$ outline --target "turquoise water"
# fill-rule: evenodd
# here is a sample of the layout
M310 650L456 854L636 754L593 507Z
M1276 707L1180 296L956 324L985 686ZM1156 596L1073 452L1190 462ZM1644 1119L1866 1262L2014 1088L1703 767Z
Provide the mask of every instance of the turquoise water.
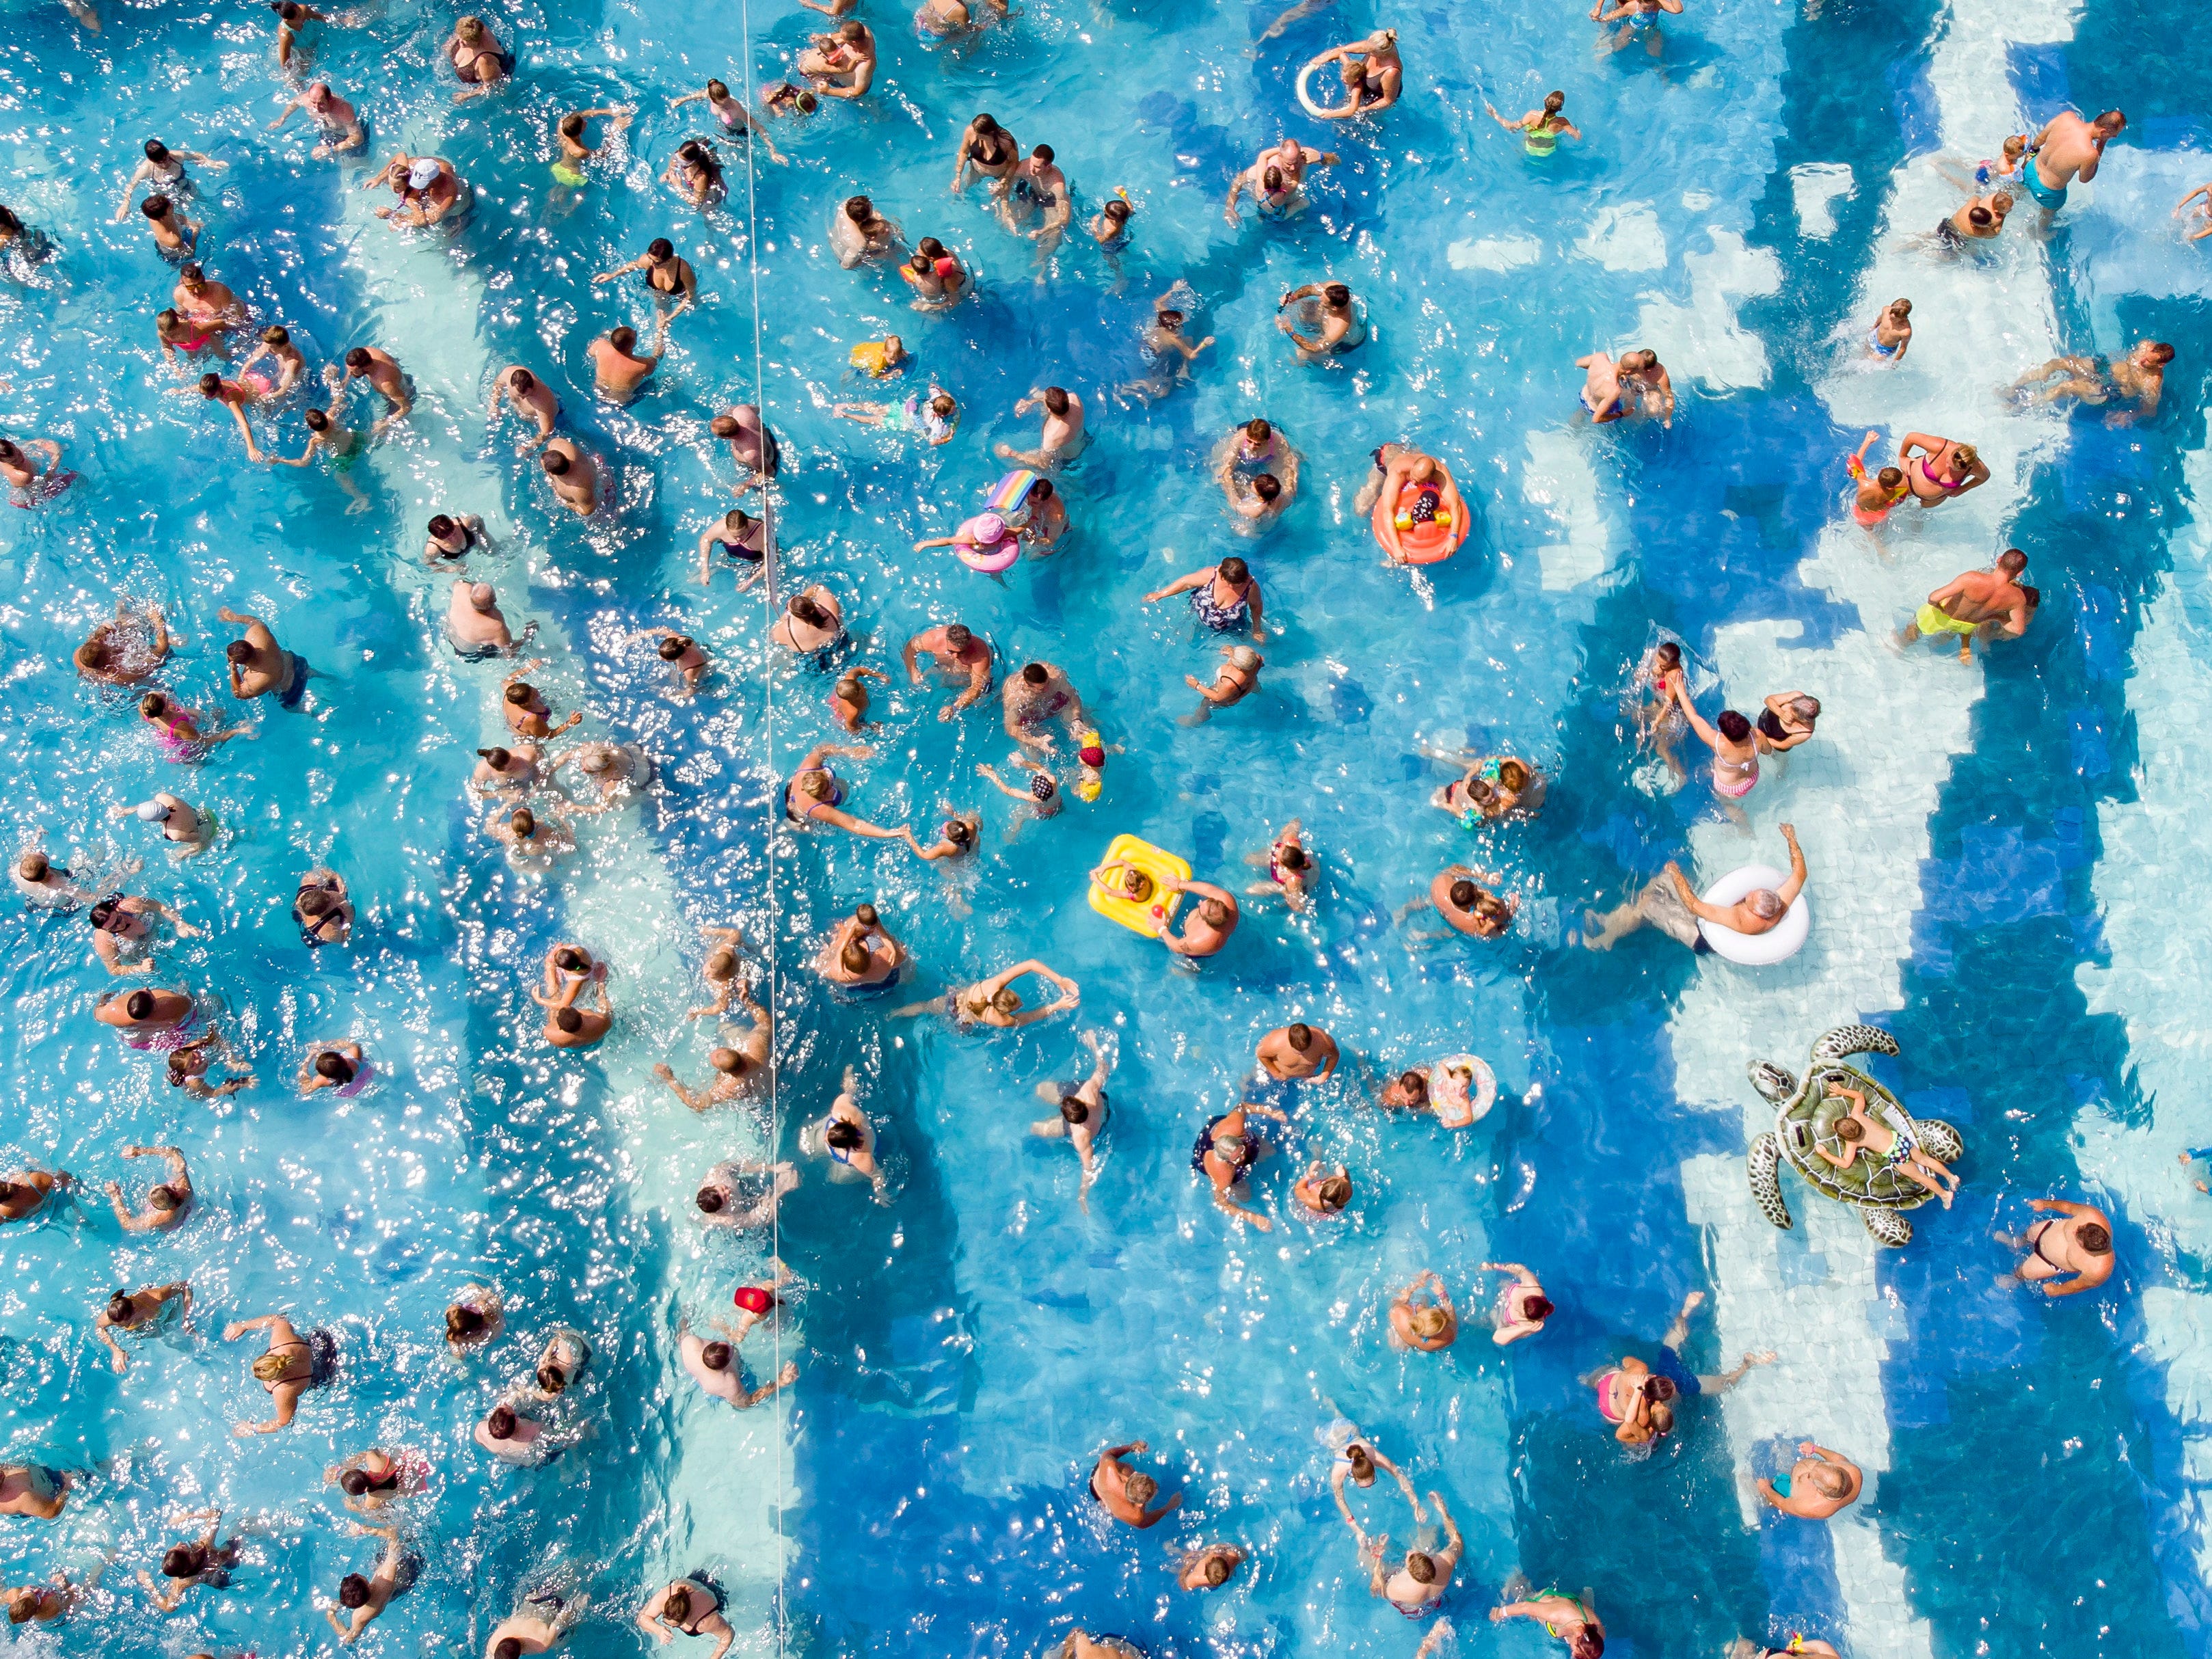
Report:
M522 1592L548 1581L594 1607L581 1652L631 1651L631 1611L672 1571L710 1571L749 1652L1041 1652L1073 1622L1154 1651L1409 1653L1419 1637L1366 1595L1317 1437L1340 1413L1442 1493L1468 1557L1447 1607L1462 1647L1534 1655L1547 1644L1482 1615L1510 1573L1594 1589L1618 1652L1712 1651L1792 1628L1854 1652L2167 1653L2203 1649L2191 1226L2080 1155L2086 1113L2154 1120L2130 1036L2074 988L2131 907L2175 903L2102 851L2101 817L2137 797L2137 721L2129 678L2147 604L2194 556L2189 459L2209 343L2194 251L2163 238L2203 143L2179 91L2115 84L2113 64L2187 61L2172 18L2093 7L2066 41L1982 53L1961 94L1917 6L1717 4L1669 23L1658 54L1590 52L1582 18L1519 4L1413 15L1334 8L1260 43L1273 7L1030 6L1009 27L951 47L871 12L885 55L859 106L778 125L793 160L732 168L730 204L702 219L656 183L710 73L757 86L784 68L817 15L564 5L491 19L523 61L517 83L458 109L431 69L450 17L410 6L329 33L319 61L390 144L447 155L477 185L473 221L453 238L396 238L368 216L356 167L258 131L280 106L266 14L115 7L88 41L57 8L22 14L5 59L7 198L61 252L30 282L3 289L8 431L52 437L82 477L65 496L8 517L10 850L40 836L77 868L144 859L135 890L211 931L162 957L157 980L215 1000L259 1085L212 1105L173 1091L90 1023L108 987L76 918L25 918L6 964L8 1101L1 1155L71 1170L87 1200L1 1237L13 1282L1 1350L9 1457L98 1472L56 1523L0 1528L11 1583L112 1559L105 1589L39 1650L304 1651L339 1577L368 1569L319 1480L337 1456L373 1443L417 1448L435 1467L411 1510L422 1578L365 1644L470 1651ZM1714 1301L1690 1356L1702 1369L1775 1345L1701 1172L1733 1172L1749 1091L1704 1085L1711 1000L1803 994L1753 1046L1730 1039L1723 1070L1769 1053L1786 1064L1822 1025L1872 1017L1905 1046L1886 1081L1939 1103L1970 1139L1967 1198L1870 1269L1880 1294L1851 1300L1844 1236L1790 1234L1780 1266L1833 1331L1784 1355L1780 1390L1710 1403L1657 1457L1629 1463L1574 1380L1624 1351L1648 1352L1686 1291ZM1839 908L1843 880L1917 869L1909 935L1824 934L1773 981L1741 982L1647 934L1594 959L1570 937L1628 881L1730 850L1697 789L1655 797L1620 728L1619 689L1655 625L1726 668L1735 630L1794 623L1836 745L1925 728L1913 833L1854 810L1819 768L1781 768L1753 803L1760 857L1793 815ZM727 503L728 462L705 423L730 402L758 401L783 442L783 588L821 580L895 675L897 645L932 620L1064 665L1119 746L1097 802L1009 836L976 763L1010 749L988 710L947 726L939 692L879 692L855 808L883 823L984 813L984 852L950 887L898 847L773 831L776 784L809 745L836 736L826 684L768 649L758 595L691 583L698 531ZM1840 459L1869 422L1998 444L2025 424L1966 404L1958 337L1976 306L2054 314L2070 344L2109 351L2142 332L2181 346L2162 420L2131 434L2088 422L1984 494L1900 536L1899 592L2027 548L2045 605L1958 716L1960 678L1850 669L1858 640L1890 625L1803 563L1840 511ZM134 220L111 225L122 176L149 133L229 162L207 181L203 260L319 364L380 343L414 373L415 417L354 474L374 503L364 515L319 472L246 466L232 428L174 386L150 345L171 278ZM482 512L499 536L471 568L535 623L555 708L653 754L661 781L644 799L586 823L582 851L550 881L510 871L462 793L471 751L495 732L500 669L458 663L421 521L439 508ZM2008 246L1996 267L1915 271L1923 331L1905 374L1857 374L1838 331L1871 313L1861 288L1931 213L1885 215L1911 157L1993 152L2014 95L2039 119L2067 99L2127 102L2138 125L2047 246ZM258 732L198 767L163 761L125 702L76 684L67 658L118 592L163 604L186 640L164 683L220 708L220 605L258 611L316 667L304 713L256 708ZM1294 1015L1327 1026L1355 1076L1298 1100L1297 1158L1352 1164L1355 1214L1316 1231L1289 1211L1285 1174L1255 1182L1267 1234L1234 1227L1188 1172L1263 1031ZM1234 945L1185 976L1082 903L1083 870L1133 830L1232 888L1246 854L1301 817L1326 876L1310 920L1254 906ZM1080 981L1082 1009L1011 1037L890 1021L833 1000L805 969L838 916L871 898L916 957L917 999L1035 954ZM913 542L949 532L1031 436L1015 399L1053 380L1085 397L1096 441L1067 474L1074 531L994 585ZM1136 240L1117 266L1077 240L1040 274L1030 247L944 190L959 127L988 108L1025 145L1049 142L1088 216L1111 189L1136 203ZM699 925L771 940L781 1082L771 1105L695 1118L653 1083L703 1073ZM1736 1490L1792 1389L1887 1440L1857 1533L1747 1520ZM1502 1353L1472 1328L1446 1356L1407 1358L1387 1346L1381 1309L1422 1267L1529 1261L1562 1306L1542 1338ZM1349 507L1375 443L1413 438L1442 454L1480 524L1456 560L1417 576L1382 568ZM1267 594L1261 694L1197 729L1175 723L1211 647L1145 590L1235 551ZM504 436L485 440L490 376L510 362L559 387L580 441L614 465L622 512L605 524L558 514ZM750 1375L792 1357L799 1384L743 1419L701 1400L673 1359L771 1247L805 1282L780 1330L750 1340ZM2100 1295L2046 1306L1991 1289L2023 1199L2049 1190L2104 1202L2122 1234L2123 1269ZM631 284L591 278L666 234L698 268L702 299L647 396L594 404L585 343L651 320ZM543 1470L491 1467L468 1434L501 1389L574 1324L598 1347L572 1412L580 1441ZM847 347L897 331L963 406L959 437L927 451L836 420ZM832 204L860 189L978 276L977 299L941 318L909 311L896 276L839 270L825 249ZM1410 92L1376 131L1324 134L1292 109L1297 66L1322 46L1389 23L1406 41ZM263 1409L223 1321L280 1309L337 1335L337 1383L252 1441L226 1425ZM1528 754L1557 773L1534 822L1470 839L1421 801L1446 776L1423 746ZM1572 359L1594 345L1656 344L1683 405L1672 431L1574 432ZM1231 425L1264 414L1305 459L1299 500L1256 540L1232 533L1204 459ZM1032 1140L1037 1082L1075 1074L1079 1025L1119 1051L1106 1159L1086 1212L1066 1147ZM220 1501L246 1518L246 1565L160 1632L147 1624L129 1574ZM580 1060L548 1054L526 996L545 949L578 939L614 963L614 1036ZM1359 1079L1462 1049L1496 1066L1498 1107L1473 1132L1384 1121ZM769 1245L702 1237L686 1197L732 1154L794 1157L806 1172ZM1522 920L1506 941L1411 940L1391 915L1446 861L1497 870ZM1222 221L1229 173L1285 130L1343 156L1302 222ZM199 1209L149 1243L91 1201L129 1142L173 1142L189 1157ZM1144 1436L1190 1497L1172 1522L1111 1535L1081 1494L1099 1446ZM799 1135L849 1063L892 1171L891 1203L828 1182ZM1303 368L1273 326L1276 296L1326 276L1365 299L1376 337L1334 371ZM1109 390L1137 373L1135 331L1178 280L1217 343L1148 413ZM189 1277L193 1329L140 1346L117 1379L89 1322L117 1285ZM639 117L580 198L557 199L543 160L564 110L634 104ZM160 787L214 809L226 833L175 867L108 809ZM306 953L286 914L293 878L318 861L345 874L360 909L356 943ZM1554 87L1588 140L1540 167L1482 112ZM457 1362L439 1342L439 1310L470 1283L496 1285L509 1313L499 1343ZM1175 1592L1162 1547L1220 1538L1255 1551L1255 1567L1203 1599ZM696 634L720 671L700 701L677 702L635 629ZM289 1082L311 1043L351 1037L379 1076L350 1101ZM1825 237L1798 205L1791 170L1847 164ZM2121 1171L2165 1181L2175 1145L2124 1149ZM273 449L304 441L296 404L256 420ZM1899 1609L1871 1595L1863 1546L1901 1579ZM1871 1331L1878 1364L1852 1370L1844 1350Z

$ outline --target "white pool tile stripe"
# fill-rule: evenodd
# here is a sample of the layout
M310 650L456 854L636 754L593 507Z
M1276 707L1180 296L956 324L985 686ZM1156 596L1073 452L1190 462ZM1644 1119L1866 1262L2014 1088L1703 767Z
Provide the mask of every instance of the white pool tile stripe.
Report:
M1933 644L1900 659L1887 641L1926 592L1960 572L1990 563L2040 447L2063 441L2055 423L2002 415L1991 386L2058 349L2051 295L2040 248L2014 238L1991 264L1936 263L1915 243L1961 198L1923 163L1908 162L1890 179L1885 222L1854 313L1860 331L1889 298L1911 296L1917 333L1905 363L1892 369L1866 364L1847 348L1817 390L1839 426L1882 429L1880 453L1914 429L1976 442L1993 476L1990 484L1930 514L1899 507L1885 564L1844 510L1843 456L1835 457L1836 514L1800 570L1805 583L1856 611L1860 629L1818 650L1784 649L1802 632L1796 623L1756 623L1721 629L1713 652L1734 704L1755 714L1759 696L1802 688L1824 701L1820 737L1770 771L1751 799L1755 840L1715 823L1691 837L1700 884L1748 861L1780 862L1777 823L1794 823L1810 865L1814 933L1804 953L1780 969L1752 971L1704 958L1672 1024L1677 1090L1685 1103L1744 1114L1747 1144L1772 1117L1744 1078L1747 1061L1765 1056L1802 1073L1811 1041L1827 1027L1902 1006L1901 977L1935 812L1954 757L1968 745L1983 675ZM1722 1412L1739 1470L1758 1444L1811 1439L1847 1453L1866 1470L1870 1500L1891 1461L1874 1243L1854 1215L1783 1176L1798 1233L1773 1230L1753 1204L1741 1158L1702 1157L1683 1166L1690 1218L1712 1230L1713 1314L1723 1362L1765 1346L1783 1357L1723 1399ZM1931 53L1929 79L1948 152L1987 155L2023 120L2005 73L2008 42L2066 38L2072 15L2010 0L1959 0ZM1912 1611L1899 1568L1863 1504L1828 1524L1851 1646L1903 1659L1930 1653L1929 1626ZM1759 1525L1755 1492L1742 1486L1746 1525Z
M704 1073L703 1050L681 1012L696 986L695 951L668 871L631 807L580 824L580 848L555 879L567 930L613 962L617 1030L596 1055L563 1064L604 1070L614 1106L612 1129L629 1166L623 1190L655 1225L683 1229L694 1180L716 1157L765 1157L767 1149L744 1111L723 1110L702 1125L649 1072L659 1045L636 1040L650 1026L684 1034L668 1058L680 1073ZM400 571L411 564L417 546L411 526L435 507L482 512L495 528L511 481L502 466L477 457L473 444L495 367L481 341L483 287L473 266L457 264L441 242L404 238L372 217L359 192L348 193L349 219L359 232L355 253L370 295L405 323L400 339L379 338L415 377L418 400L407 448L390 441L368 453L386 496L404 501ZM671 1341L663 1346L664 1389L678 1403L658 1491L639 1492L635 1511L666 1521L658 1558L638 1564L637 1591L713 1562L744 1645L770 1627L781 1582L778 1517L793 1500L789 1467L772 1407L740 1413L701 1394L680 1371ZM509 544L529 550L489 571L513 625L533 619L538 630L526 652L548 660L555 684L575 684L588 703L580 653L551 618L527 605L525 586L502 573L545 570L551 560L536 538L522 535ZM487 747L507 738L496 699L506 665L447 665L450 672L481 696L477 743ZM667 1300L682 1293L676 1277L689 1257L680 1231L670 1242ZM447 582L432 587L428 624L441 642ZM617 868L599 868L590 854L611 835L623 844ZM770 1346L756 1336L746 1352L757 1372L767 1368ZM498 436L491 447L502 459L512 452L512 437ZM557 1323L549 1314L531 1310L532 1325ZM590 720L574 735L599 735ZM435 351L407 342L437 342Z

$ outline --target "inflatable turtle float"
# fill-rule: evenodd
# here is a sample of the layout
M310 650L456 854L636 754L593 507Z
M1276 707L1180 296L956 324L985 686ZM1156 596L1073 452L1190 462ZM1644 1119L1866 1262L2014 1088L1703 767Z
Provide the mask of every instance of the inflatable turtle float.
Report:
M1894 1158L1876 1158L1863 1152L1842 1170L1816 1155L1816 1145L1840 1156L1844 1144L1834 1134L1835 1121L1850 1112L1851 1103L1833 1093L1840 1086L1864 1095L1867 1111L1898 1133L1900 1147L1913 1143L1947 1165L1963 1156L1963 1143L1955 1127L1940 1120L1916 1120L1879 1082L1841 1061L1847 1056L1869 1051L1895 1056L1899 1046L1888 1033L1866 1024L1848 1024L1826 1031L1812 1044L1810 1069L1802 1082L1772 1061L1757 1061L1748 1070L1753 1086L1777 1108L1775 1127L1753 1142L1748 1158L1749 1185L1764 1215L1778 1228L1790 1229L1794 1223L1782 1194L1779 1166L1785 1161L1817 1194L1853 1206L1872 1236L1885 1246L1902 1247L1911 1239L1911 1225L1901 1212L1929 1200L1935 1194L1897 1170Z

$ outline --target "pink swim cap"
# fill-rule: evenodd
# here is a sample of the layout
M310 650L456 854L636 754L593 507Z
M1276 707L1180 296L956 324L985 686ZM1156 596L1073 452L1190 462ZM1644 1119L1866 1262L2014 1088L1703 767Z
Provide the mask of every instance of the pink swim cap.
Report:
M994 512L987 512L974 519L969 527L974 540L979 545L994 544L1006 539L1009 532L1005 520Z

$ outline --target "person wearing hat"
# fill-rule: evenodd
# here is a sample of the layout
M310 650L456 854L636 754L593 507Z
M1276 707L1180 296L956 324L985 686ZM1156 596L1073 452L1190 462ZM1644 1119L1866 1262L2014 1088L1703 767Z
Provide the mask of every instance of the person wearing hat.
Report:
M782 1304L778 1293L783 1286L795 1282L795 1276L775 1257L769 1258L774 1271L772 1278L740 1285L732 1293L732 1303L736 1311L725 1328L730 1333L732 1342L738 1342L775 1309ZM777 1165L779 1190L787 1190L785 1172L788 1172L789 1187L797 1185L796 1169L788 1164Z
M213 818L167 792L157 792L148 801L111 808L111 817L118 819L131 816L144 823L161 824L165 840L172 843L171 856L179 860L204 850L211 837L215 826Z
M1051 772L1030 763L1026 757L1018 755L1010 758L1010 766L1030 765L1027 785L1018 787L1007 782L996 769L987 763L977 763L976 771L1006 796L1025 805L1032 819L1045 819L1058 816L1063 806L1058 782Z
M1096 802L1103 790L1103 769L1109 750L1096 730L1086 730L1079 734L1078 757L1082 769L1073 792L1085 803ZM1121 752L1121 745L1115 745L1110 752Z
M963 550L965 555L988 557L998 554L1007 544L1018 542L1019 538L1000 514L987 511L962 525L952 536L922 539L914 544L914 550L920 551L943 546Z
M451 163L437 157L412 157L403 155L395 157L383 173L371 179L363 189L386 184L400 199L397 204L375 209L375 216L398 227L427 227L460 215L465 199L464 187Z
M1249 646L1239 644L1222 647L1223 664L1211 686L1202 683L1194 676L1186 675L1186 684L1199 694L1202 701L1193 713L1179 717L1178 724L1194 726L1205 723L1216 708L1231 706L1257 689L1259 671L1264 665L1263 658Z

